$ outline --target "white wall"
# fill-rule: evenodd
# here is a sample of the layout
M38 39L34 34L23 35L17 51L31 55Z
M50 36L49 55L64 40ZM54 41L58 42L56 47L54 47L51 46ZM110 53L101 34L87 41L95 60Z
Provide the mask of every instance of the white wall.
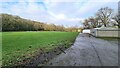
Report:
M92 35L98 37L120 37L119 35L120 31L120 30L116 29L92 29L91 32Z

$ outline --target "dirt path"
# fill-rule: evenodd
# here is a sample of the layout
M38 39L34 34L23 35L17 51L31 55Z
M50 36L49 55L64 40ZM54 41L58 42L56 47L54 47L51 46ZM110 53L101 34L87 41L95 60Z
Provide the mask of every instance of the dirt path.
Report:
M107 41L99 39L93 37L89 37L89 35L85 34L79 34L79 35L76 40L73 46L69 48L65 51L66 52L59 55L55 58L48 62L46 65L51 66L118 66L118 46L117 44L111 43Z

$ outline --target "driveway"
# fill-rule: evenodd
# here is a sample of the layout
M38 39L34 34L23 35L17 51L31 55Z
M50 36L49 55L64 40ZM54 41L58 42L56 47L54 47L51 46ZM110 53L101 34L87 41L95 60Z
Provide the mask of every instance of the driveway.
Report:
M72 45L74 46L72 46L65 51L66 52L59 55L50 61L45 65L49 66L118 66L118 44L109 42L109 41L104 40L93 37L91 36L90 38L88 34L79 34L77 38L76 39L75 43Z

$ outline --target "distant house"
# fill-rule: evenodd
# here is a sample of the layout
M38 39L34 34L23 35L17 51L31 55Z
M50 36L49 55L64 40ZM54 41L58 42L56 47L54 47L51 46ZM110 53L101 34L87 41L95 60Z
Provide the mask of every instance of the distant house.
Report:
M84 28L80 28L76 31L82 33L83 29Z

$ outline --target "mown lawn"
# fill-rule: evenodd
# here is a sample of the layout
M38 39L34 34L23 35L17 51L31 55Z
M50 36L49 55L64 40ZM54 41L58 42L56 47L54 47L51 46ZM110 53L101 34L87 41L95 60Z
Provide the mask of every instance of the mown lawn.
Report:
M59 44L66 45L64 46L69 46L73 43L75 39L78 34L78 32L49 32L45 31L47 32L3 32L2 35L2 56L3 66L14 65L16 63L21 61L26 58L30 58L31 56L35 55L35 54L40 48L46 51L48 51L54 48L55 47L59 46Z

